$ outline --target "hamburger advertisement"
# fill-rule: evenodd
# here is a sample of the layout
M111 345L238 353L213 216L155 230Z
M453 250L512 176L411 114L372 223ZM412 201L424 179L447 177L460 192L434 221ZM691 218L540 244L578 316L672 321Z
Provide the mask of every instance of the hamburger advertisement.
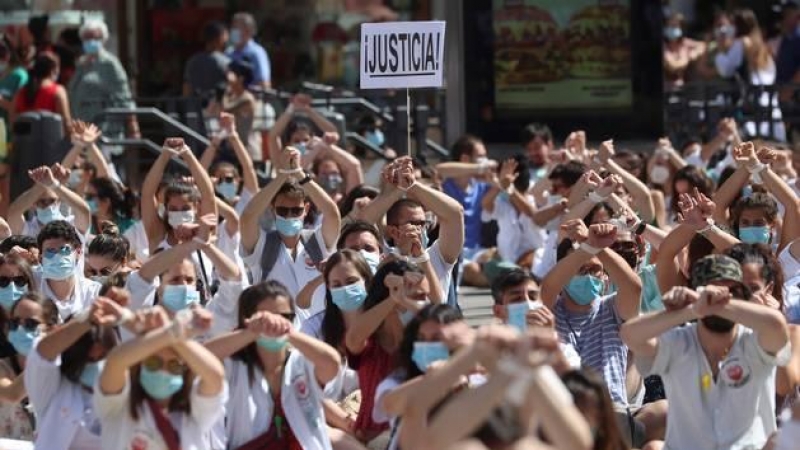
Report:
M495 103L498 109L556 109L630 107L632 103L629 0L493 0Z

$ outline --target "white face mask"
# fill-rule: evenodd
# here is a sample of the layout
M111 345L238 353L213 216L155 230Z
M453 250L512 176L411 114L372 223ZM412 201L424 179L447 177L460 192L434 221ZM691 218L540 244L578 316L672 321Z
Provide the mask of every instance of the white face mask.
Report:
M670 172L667 168L662 165L655 165L650 169L649 177L651 182L657 184L665 184L669 180Z
M171 227L175 228L183 224L190 224L195 222L195 212L192 210L185 211L168 211L168 222Z

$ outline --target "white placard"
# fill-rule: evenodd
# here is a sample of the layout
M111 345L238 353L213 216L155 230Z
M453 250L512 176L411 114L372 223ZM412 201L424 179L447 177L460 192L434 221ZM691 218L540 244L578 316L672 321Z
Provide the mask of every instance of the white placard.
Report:
M444 62L445 21L426 21L424 22L394 22L361 24L361 49L360 88L365 89L441 87Z

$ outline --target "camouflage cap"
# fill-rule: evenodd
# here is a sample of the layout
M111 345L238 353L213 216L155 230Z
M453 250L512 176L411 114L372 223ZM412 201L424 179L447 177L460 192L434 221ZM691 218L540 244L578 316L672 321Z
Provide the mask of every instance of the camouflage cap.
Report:
M737 260L725 255L708 255L696 261L692 266L691 279L691 284L693 288L707 285L714 281L722 281L727 280L742 283L743 277L741 266Z

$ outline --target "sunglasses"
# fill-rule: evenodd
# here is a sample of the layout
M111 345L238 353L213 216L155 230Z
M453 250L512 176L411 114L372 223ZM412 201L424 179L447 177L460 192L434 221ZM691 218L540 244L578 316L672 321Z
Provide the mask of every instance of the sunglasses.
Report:
M285 319L293 323L296 316L296 314L292 312L288 313L277 313Z
M165 370L171 374L176 375L183 375L187 370L187 365L176 359L165 361L157 356L149 356L142 364L143 367L150 371Z
M235 177L231 176L227 176L229 177L220 177L219 180L221 182L232 183L235 181Z
M12 318L9 322L9 327L11 331L17 330L21 326L27 331L33 332L37 330L42 323L38 320L33 318L19 319L21 318Z
M51 248L45 249L44 254L45 258L51 258L57 255L67 256L73 252L73 248L69 245L65 245L59 248Z
M57 202L57 198L51 198L49 199L41 199L36 202L36 206L40 208L46 208L56 203Z
M22 287L28 284L28 279L24 276L18 276L12 277L0 276L0 287L4 288L8 286L12 282L18 287Z
M305 207L275 207L275 211L278 216L285 217L298 217L302 215L305 211Z
M413 225L417 227L425 228L427 229L431 224L431 222L427 220L413 220L405 223L404 225Z
M115 271L115 267L106 267L102 269L98 270L93 269L87 266L85 270L85 274L90 277L93 276L108 276L112 275Z

